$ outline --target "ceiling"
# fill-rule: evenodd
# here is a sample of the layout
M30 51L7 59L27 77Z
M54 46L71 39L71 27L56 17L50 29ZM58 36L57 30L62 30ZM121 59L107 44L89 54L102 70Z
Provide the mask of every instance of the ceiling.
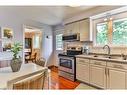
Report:
M77 14L92 8L97 7L95 6L1 6L0 8L0 12L2 10L4 10L4 12L8 12L8 13L13 15L13 14L17 15L18 18L21 18L33 20L43 23L50 25L55 25L60 23L65 19L73 16Z

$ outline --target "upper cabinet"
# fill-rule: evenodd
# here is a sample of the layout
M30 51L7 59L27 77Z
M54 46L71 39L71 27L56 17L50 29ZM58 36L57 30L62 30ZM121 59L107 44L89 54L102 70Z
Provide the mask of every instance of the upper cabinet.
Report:
M80 41L89 41L89 37L90 39L89 34L89 19L85 19L87 20L83 20L79 22L79 29L80 37Z
M65 33L63 34L69 34L80 33L80 41L90 41L89 32L89 19L86 19L78 21L68 24L65 25Z
M79 31L79 22L75 22L74 24L73 22L73 33L79 33L80 29Z
M65 33L63 34L69 34L73 33L73 23L65 25Z

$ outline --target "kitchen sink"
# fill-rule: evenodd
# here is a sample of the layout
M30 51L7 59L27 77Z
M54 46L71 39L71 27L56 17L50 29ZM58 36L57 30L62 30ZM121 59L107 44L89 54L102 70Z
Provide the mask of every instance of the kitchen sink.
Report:
M122 58L123 57L113 56L101 55L93 55L93 57L103 58L112 59L118 59L127 60Z

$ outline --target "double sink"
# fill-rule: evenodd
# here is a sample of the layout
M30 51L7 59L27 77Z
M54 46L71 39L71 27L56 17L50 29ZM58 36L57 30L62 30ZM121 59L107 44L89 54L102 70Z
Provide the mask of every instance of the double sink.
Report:
M105 58L110 59L119 59L126 60L126 58L121 57L117 56L113 56L103 55L93 55L93 57Z
M99 60L109 61L118 62L127 63L127 61L126 57L123 57L119 55L110 55L96 54L87 54L89 55L85 54L81 54L83 55L78 55L75 57L85 58Z

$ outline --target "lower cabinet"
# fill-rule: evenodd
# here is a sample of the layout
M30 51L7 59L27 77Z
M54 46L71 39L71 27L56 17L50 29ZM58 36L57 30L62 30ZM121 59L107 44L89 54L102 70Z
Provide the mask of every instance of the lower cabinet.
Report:
M85 59L87 60L83 59L77 59L76 66L76 79L77 79L84 82L89 83L89 60Z
M109 69L109 71L107 72L109 72L107 76L107 85L108 87L106 88L111 89L126 89L126 72L118 70L113 69Z
M76 64L76 77L77 79L90 84L98 87L104 89L127 89L127 64L123 64L119 62L120 63L112 62L108 62L104 61L96 60L89 59L89 62L88 59L78 58L75 60L77 61Z
M90 84L94 85L101 88L106 88L106 78L105 71L105 67L98 66L90 65Z

